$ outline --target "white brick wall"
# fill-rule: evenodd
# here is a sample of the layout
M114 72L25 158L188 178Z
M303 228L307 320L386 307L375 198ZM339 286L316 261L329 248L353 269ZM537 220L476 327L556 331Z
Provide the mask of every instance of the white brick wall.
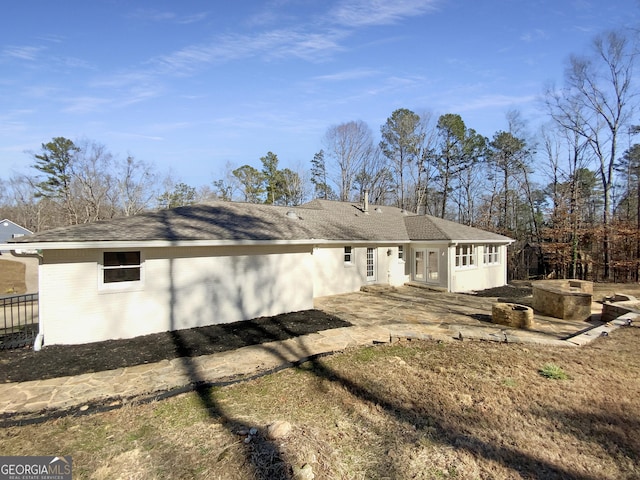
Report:
M306 247L254 247L238 249L216 249L210 248L188 249L143 249L144 263L144 285L132 291L100 291L98 287L100 250L74 251L46 251L40 273L40 309L45 345L83 343L109 339L126 338L169 330L231 322L313 308L313 283L310 249Z

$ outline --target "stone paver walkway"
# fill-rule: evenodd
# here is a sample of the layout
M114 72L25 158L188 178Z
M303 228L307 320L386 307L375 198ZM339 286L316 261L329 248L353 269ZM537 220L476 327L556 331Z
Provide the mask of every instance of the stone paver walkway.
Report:
M36 381L0 384L0 415L5 419L33 416L48 412L86 410L89 406L114 402L114 406L124 399L138 398L198 384L208 384L236 379L271 371L319 355L342 351L350 347L385 343L403 338L454 340L476 339L504 342L531 343L565 347L581 345L631 320L624 317L605 326L599 323L571 322L545 317L535 316L535 327L530 330L509 329L490 323L491 307L496 299L429 291L408 286L395 289L374 288L369 291L320 298L315 302L317 308L350 322L353 326L324 331L287 340L245 347L235 350L193 358L182 358L94 373ZM594 315L600 314L600 305L594 304Z

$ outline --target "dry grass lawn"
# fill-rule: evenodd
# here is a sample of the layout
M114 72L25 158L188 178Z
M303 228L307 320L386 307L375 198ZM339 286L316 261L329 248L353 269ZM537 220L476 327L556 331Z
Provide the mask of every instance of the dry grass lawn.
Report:
M19 262L8 260L0 259L0 295L16 293L20 294L26 292L25 274L26 270L25 264Z
M41 424L0 429L0 451L4 455L72 455L76 479L279 479L292 478L307 463L318 479L625 479L640 478L640 328L623 328L582 348L554 348L474 342L411 342L363 348L327 357L254 380L227 387L203 390L144 405L130 405L110 412L52 420ZM292 432L284 439L269 442L263 432L274 420L291 422ZM569 378L557 381L540 374L545 365L556 365ZM248 444L238 432L256 426L258 433Z

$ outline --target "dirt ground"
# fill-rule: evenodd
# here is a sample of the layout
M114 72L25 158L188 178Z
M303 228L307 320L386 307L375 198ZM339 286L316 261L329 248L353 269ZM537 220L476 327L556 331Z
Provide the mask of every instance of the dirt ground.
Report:
M34 293L38 291L38 270L39 262L38 258L25 256L18 257L5 253L0 256L0 295L5 294L13 294Z
M57 345L45 347L40 352L35 352L30 348L11 350L0 350L0 382L18 382L45 379L113 369L181 357L196 357L239 348L245 346L286 339L329 329L344 327L350 324L336 317L317 310L309 310L246 321L142 336L130 339L99 342L79 345Z
M25 279L26 266L22 263L0 258L0 295L11 294L17 293L18 294L25 293L27 289Z

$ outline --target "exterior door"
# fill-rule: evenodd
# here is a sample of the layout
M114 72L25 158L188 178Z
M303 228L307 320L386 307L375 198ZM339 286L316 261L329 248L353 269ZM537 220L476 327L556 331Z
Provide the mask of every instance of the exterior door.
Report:
M413 273L414 277L414 280L425 282L425 250L414 250L414 269Z
M438 283L439 279L439 250L427 250L426 273L426 281L429 283Z
M413 279L416 281L430 283L439 283L439 249L416 249L414 252Z
M367 248L366 259L366 275L367 281L376 281L376 248Z

